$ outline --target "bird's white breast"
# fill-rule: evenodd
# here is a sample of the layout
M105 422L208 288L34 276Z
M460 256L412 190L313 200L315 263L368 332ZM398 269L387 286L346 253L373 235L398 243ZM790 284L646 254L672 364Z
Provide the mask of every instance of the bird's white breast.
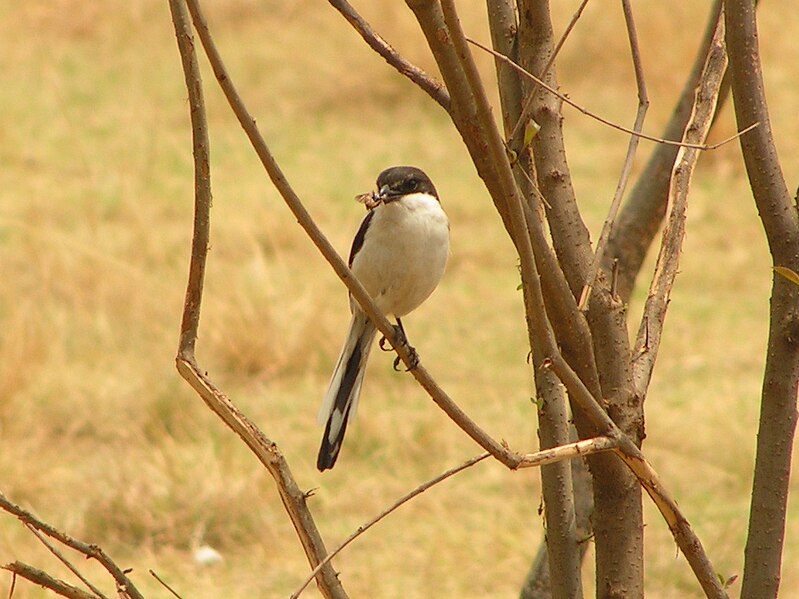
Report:
M431 195L418 193L405 196L399 200L381 205L375 209L361 248L353 259L352 270L384 313L397 317L402 317L418 307L434 290L443 275L449 253L449 222L439 202Z

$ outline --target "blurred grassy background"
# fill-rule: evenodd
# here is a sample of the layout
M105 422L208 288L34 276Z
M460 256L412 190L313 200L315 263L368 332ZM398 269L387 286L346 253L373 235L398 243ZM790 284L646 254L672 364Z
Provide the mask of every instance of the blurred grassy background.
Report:
M166 1L98 3L56 1L0 4L0 163L0 490L72 535L100 544L128 568L149 598L169 595L146 571L152 568L186 598L288 596L308 570L270 479L238 440L212 416L179 378L173 364L186 275L192 213L192 172L186 94ZM444 282L428 303L405 323L428 369L477 421L519 450L536 449L534 415L514 253L444 113L370 52L337 14L321 3L234 0L206 2L213 32L241 92L295 188L343 255L363 211L351 198L370 187L381 168L400 163L421 165L435 181L452 222L453 254ZM348 320L346 293L295 223L268 181L207 70L215 197L211 254L198 356L211 375L284 451L303 489L316 489L310 504L330 547L405 491L478 452L410 379L391 371L391 357L377 353L372 359L359 415L336 469L321 477L313 467L320 431L314 419ZM648 408L646 452L681 504L722 575L741 573L770 287L770 262L735 143L704 156L694 182L685 249ZM537 472L509 473L495 463L484 463L423 495L356 542L334 562L351 597L515 597L543 532ZM632 124L636 102L620 7L591 2L559 64L563 88L578 102L620 123ZM652 104L645 131L658 134L684 79L709 3L643 3L637 17ZM763 3L760 27L772 115L790 186L799 170L796 124L799 97L797 47L787 32L799 17L790 0ZM614 189L627 138L566 108L566 126L575 186L595 238ZM647 589L651 598L697 597L701 594L656 512L647 504ZM432 72L436 69L403 3L364 3L365 17L407 56ZM0 563L21 559L58 572L58 566L14 519L0 515ZM799 594L799 512L795 482L786 542L783 597ZM482 5L462 5L468 34L487 40ZM194 563L193 549L208 543L225 557L212 567ZM556 27L562 30L578 2L555 3ZM735 132L729 104L714 135L719 140ZM44 591L19 583L14 597L45 597ZM633 324L645 291L639 291L630 311ZM492 79L492 61L479 56L484 75ZM11 576L0 576L0 594L7 591ZM638 166L652 146L644 142Z

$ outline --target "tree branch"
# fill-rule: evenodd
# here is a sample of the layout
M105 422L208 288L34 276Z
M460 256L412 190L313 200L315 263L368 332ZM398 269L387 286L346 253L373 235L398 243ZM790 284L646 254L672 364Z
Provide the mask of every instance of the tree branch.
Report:
M660 137L646 134L633 128L628 128L612 121L586 108L572 99L567 95L559 91L525 69L509 57L496 50L488 47L476 40L467 37L467 42L491 55L500 62L507 65L524 77L586 116L617 131L639 138L674 148L675 153L679 147L686 147L701 150L714 150L735 141L750 130L756 127L758 123L754 123L723 140L713 144L695 144L687 143L681 140L675 140L666 134ZM696 85L690 88L692 94Z
M86 592L79 588L51 576L45 572L22 562L16 561L0 567L35 584L48 589L61 596L71 599L97 599L97 595Z
M49 551L61 562L98 597L102 599L107 599L107 597L80 572L54 545L47 540L45 536L29 523L25 525Z
M207 23L196 0L187 0L197 33L221 88L272 182L301 226L318 249L378 329L392 345L406 365L411 366L412 358L408 346L398 342L394 328L376 306L372 299L318 227L287 180L271 153L266 143L233 84L209 31ZM421 363L409 371L438 406L465 432L477 443L509 468L516 468L521 457L496 441L468 417L435 381Z
M406 503L437 484L469 468L491 455L487 452L470 459L456 467L450 469L417 487L397 500L393 504L359 527L337 547L329 553L326 557L291 595L289 599L296 599L308 585L320 568L357 538L373 526Z
M604 452L618 448L619 443L618 439L613 436L601 436L593 438L581 440L563 445L542 450L536 453L524 455L519 468L543 466L565 460L588 456L597 453Z
M247 445L267 469L275 481L282 501L296 531L311 565L316 566L323 558L326 552L321 536L306 505L306 496L298 487L285 460L276 445L271 441L218 389L197 364L194 353L198 330L205 268L209 243L211 198L208 131L199 68L196 57L188 14L182 0L170 0L170 6L189 96L195 171L195 211L191 261L176 365L180 374L191 385L204 401ZM343 599L347 597L333 569L329 565L320 571L316 580L323 595L331 599Z
M622 209L610 234L603 267L609 271L614 260L618 265L617 292L622 302L629 303L634 284L649 247L658 231L666 209L672 169L682 140L684 131L692 112L696 88L699 83L718 21L723 18L721 10L722 0L716 0L710 12L704 34L693 63L671 117L655 148L632 189Z
M678 152L669 190L669 197L671 205L653 278L633 351L633 379L636 390L640 397L644 397L651 379L659 347L671 290L679 267L679 260L685 228L685 215L689 189L695 166L700 152L694 148L682 146ZM699 144L705 140L711 126L722 79L727 65L727 56L724 44L724 23L720 20L708 52L707 60L696 92L693 110L684 135L686 141Z
M578 488L583 497L576 497L572 479L576 472L588 478L585 460L572 460L543 466L541 470L542 489L547 533L539 548L534 567L522 591L522 599L534 599L526 596L534 588L546 589L547 594L577 599L582 596L581 567L588 535L582 526L588 519L593 506L590 485ZM533 246L538 271L542 276L542 286L551 322L560 324L556 332L566 353L587 354L587 359L575 359L573 363L593 365L589 331L584 317L577 309L560 266L545 238L542 212L530 206L541 206L533 162L527 152L517 153L513 171L518 187L524 194L525 220ZM511 148L517 147L512 138L525 120L521 118L523 98L521 77L514 63L518 62L518 25L515 2L511 0L487 1L488 18L495 58L506 145ZM543 357L531 337L532 356L534 367L539 445L543 449L564 445L571 440L568 408L562 385L552 373L539 367ZM562 37L549 61L554 59L588 0L584 0ZM589 366L586 371L595 377L595 368ZM533 104L531 95L526 106ZM576 505L583 511L577 514Z
M549 87L542 79L546 78L559 53L581 16L589 0L583 0L575 11L569 23L553 49L545 65L540 72L540 78L531 75L536 81L538 85L546 89L567 103L571 103L569 99L564 95L559 94L555 89ZM523 124L529 120L535 103L535 94L529 94L514 125L508 138L508 143L509 147L514 148L517 153L521 153L522 149L519 137L523 130ZM582 108L574 105L577 108L587 114L589 113Z
M643 124L649 104L640 52L633 14L628 0L623 0L622 3L633 62L639 104L633 128L637 134L631 135L621 173L610 208L602 229L591 264L589 278L581 293L579 304L581 310L587 310L589 298L603 260L606 247L611 231L616 219L621 202L632 168Z
M474 457L459 465L450 469L420 485L397 500L391 505L359 527L328 555L291 595L290 599L297 599L313 578L321 567L366 531L403 505L432 487L486 459L491 455L487 452ZM573 443L563 446L541 451L523 456L523 460L519 467L535 467L573 459L599 452L614 450L619 445L616 440L604 437L599 437Z
M450 111L450 99L449 94L444 85L428 75L421 69L411 63L401 55L377 33L370 26L346 0L328 0L332 7L338 10L368 45L401 74L407 77L424 91L446 111Z
M605 412L599 408L596 398L592 397L590 392L560 356L557 355L545 365L552 369L566 387L571 398L598 423L604 420L605 436L618 441L617 455L632 472L650 496L666 521L678 546L685 556L707 596L713 599L725 599L727 595L716 575L715 571L699 539L673 499L665 488L657 475L640 450L631 439L622 433Z
M741 596L745 599L778 597L794 437L797 423L797 385L799 381L799 344L797 338L799 323L796 307L799 303L797 287L774 272L773 276L768 345L762 392L754 476ZM756 129L741 137L741 147L748 177L759 215L763 224L774 264L796 271L799 267L799 215L787 189L773 137L762 75L754 1L726 0L725 5L728 47L736 118L739 128L760 122Z
M579 599L583 597L582 578L582 552L581 547L584 543L577 533L577 520L571 463L558 462L541 468L541 481L546 527L545 542L547 549L547 570L550 592L553 599ZM540 352L534 351L535 380L539 446L544 449L567 444L570 438L569 412L567 399L563 387L555 375L549 369L541 368Z
M143 597L124 571L98 546L80 541L61 531L41 520L30 512L15 504L0 493L0 508L16 517L29 528L34 529L89 558L97 561L113 578L119 591L124 591L130 599L143 599ZM28 578L24 572L16 572L22 576Z
M663 485L658 475L635 444L625 437L616 453L636 476L655 504L666 522L674 538L690 565L706 596L710 599L727 599L728 596L720 580L716 571L703 548L700 540L679 508L677 503Z

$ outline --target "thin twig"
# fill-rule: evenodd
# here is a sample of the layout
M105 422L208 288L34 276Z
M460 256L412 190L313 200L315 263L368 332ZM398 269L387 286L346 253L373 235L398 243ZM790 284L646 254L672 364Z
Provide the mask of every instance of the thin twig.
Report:
M289 599L296 599L313 579L319 569L363 533L403 505L409 501L435 485L474 465L490 456L490 453L486 452L468 460L462 464L450 469L420 485L394 502L393 504L359 527L321 562L292 594Z
M12 572L12 579L8 595L8 599L12 599L15 590L17 578L17 574L16 572Z
M169 585L151 569L148 569L149 573L163 586L174 596L178 599L182 599L182 597Z
M370 47L382 57L401 74L405 76L420 87L424 91L446 111L450 111L450 99L449 94L445 86L403 57L365 21L357 11L345 0L328 0L331 5L340 12L343 16Z
M641 132L649 103L637 34L632 9L628 0L623 0L622 3L633 62L639 104L633 128L635 133L631 135L621 174L611 204L608 215L605 220L592 261L587 282L583 289L579 302L579 310L586 310L592 289L604 258L605 251L611 231L616 219L623 195L627 185L640 139Z
M758 122L753 123L735 134L717 143L709 145L702 145L670 140L641 133L637 133L633 130L612 122L594 113L572 101L565 95L559 92L531 73L505 56L470 38L466 38L468 42L502 61L506 62L523 75L580 112L606 125L619 131L658 143L702 150L713 150L723 146L737 139L746 133L759 126Z
M48 541L42 533L37 530L34 526L29 523L24 524L51 553L52 553L97 596L106 599L108 598L84 576L53 544Z
M125 589L132 599L143 599L142 595L136 588L123 570L98 546L80 541L44 522L31 513L12 502L0 492L0 508L16 517L26 525L30 525L49 537L75 550L89 558L96 560L114 579L118 588Z
M237 91L209 32L207 23L196 0L188 0L188 4L196 30L217 79L234 113L238 119L268 175L299 223L319 250L378 329L389 341L407 366L411 365L411 355L407 345L399 343L394 328L388 321L316 224L289 183L270 151L254 120ZM422 365L418 364L411 373L441 409L477 443L509 468L515 468L520 459L519 455L511 451L495 440L466 415L436 382Z

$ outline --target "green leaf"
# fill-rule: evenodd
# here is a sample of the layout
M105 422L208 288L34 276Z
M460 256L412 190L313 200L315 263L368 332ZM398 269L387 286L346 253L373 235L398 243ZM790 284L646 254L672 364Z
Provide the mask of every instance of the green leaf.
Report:
M537 122L531 119L526 123L525 128L523 144L523 148L527 148L531 143L534 138L540 130L540 126Z
M773 269L775 272L796 285L799 286L799 274L787 267L781 266L775 266Z
M737 574L733 574L732 576L728 577L723 576L722 574L717 572L717 576L719 581L724 589L727 589L737 580L738 576Z

